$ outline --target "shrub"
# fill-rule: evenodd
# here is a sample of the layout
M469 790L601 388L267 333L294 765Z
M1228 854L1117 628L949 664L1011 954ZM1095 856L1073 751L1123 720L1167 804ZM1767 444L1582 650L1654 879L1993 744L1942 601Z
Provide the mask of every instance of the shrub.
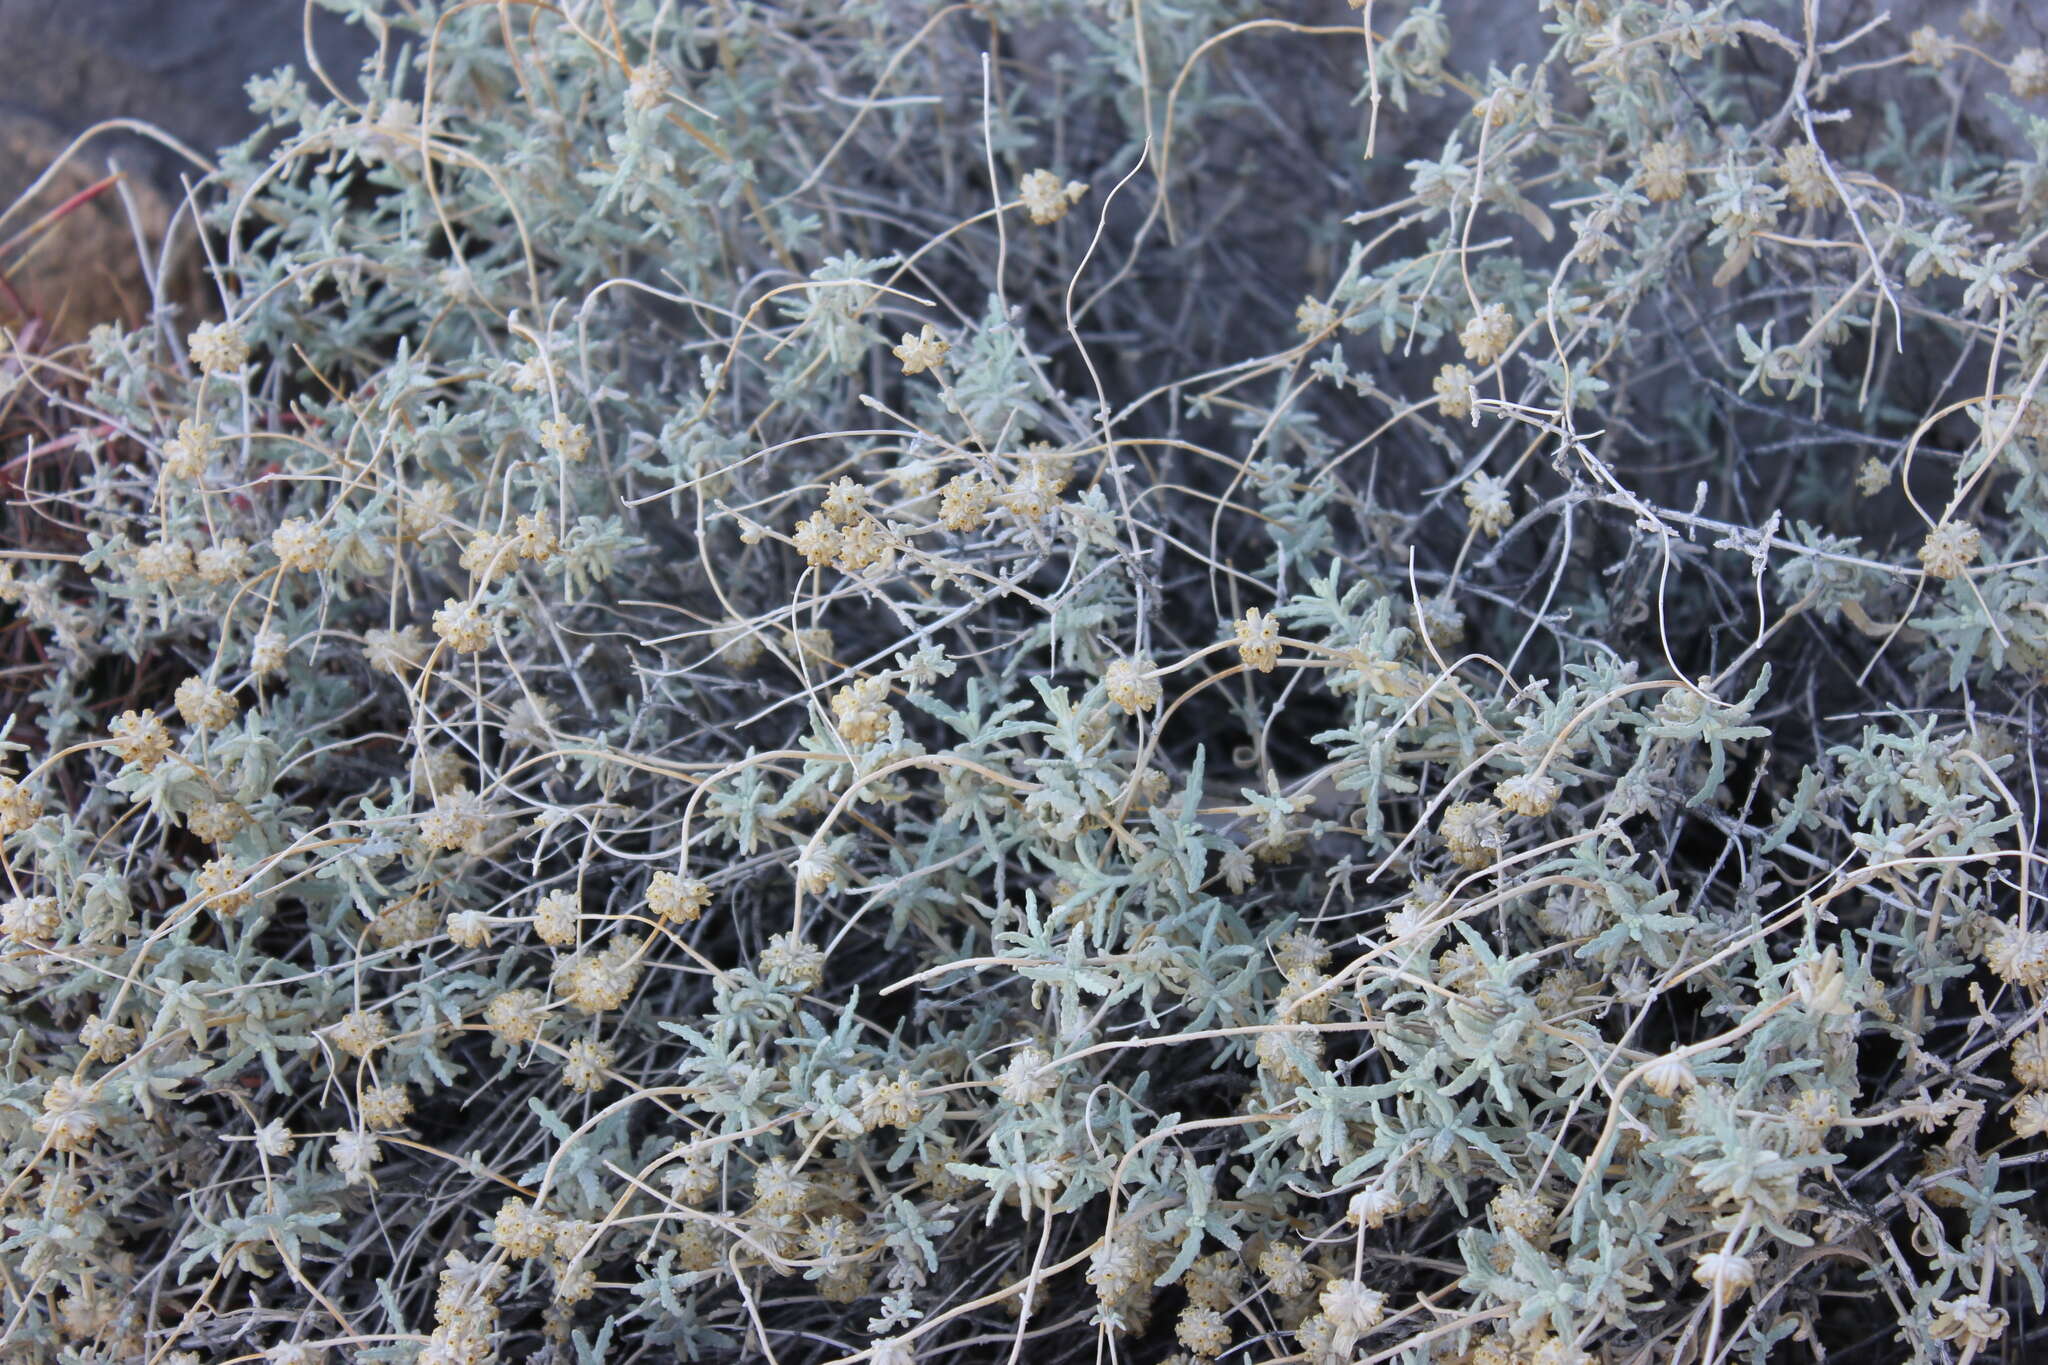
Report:
M78 350L11 349L5 752L0 1209L9 1349L42 1360L872 1359L1468 1360L1961 1359L2016 1344L2043 1304L2034 1166L2048 1121L2035 689L2048 672L2048 301L2033 274L2048 227L2048 59L1978 5L1959 30L1866 22L1832 6L1583 0L1511 10L1508 70L1434 3L1274 15L1236 1L477 6L349 2L380 48L353 96L280 73L249 84L264 132L224 152L191 197L221 312L101 328Z

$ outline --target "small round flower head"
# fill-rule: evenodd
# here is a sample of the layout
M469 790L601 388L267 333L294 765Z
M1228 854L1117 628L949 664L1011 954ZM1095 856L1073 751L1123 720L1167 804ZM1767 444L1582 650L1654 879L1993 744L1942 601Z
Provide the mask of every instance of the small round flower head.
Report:
M308 1343L300 1342L286 1342L273 1345L261 1353L265 1365L324 1365L326 1358L326 1349Z
M1654 1094L1669 1098L1694 1087L1697 1083L1697 1075L1685 1058L1674 1054L1656 1058L1642 1073L1642 1081Z
M1929 1328L1930 1335L1939 1340L1955 1342L1967 1354L1981 1353L1985 1347L2002 1336L2009 1322L2008 1310L1991 1307L1984 1297L1969 1297L1935 1302L1936 1315Z
M505 1043L517 1045L531 1042L539 1037L546 1019L543 999L539 991L528 988L517 988L499 993L486 1004L483 1013L484 1023L493 1035Z
M1441 649L1448 648L1463 639L1466 626L1465 616L1447 596L1437 596L1422 600L1419 623L1431 642Z
M647 902L650 912L658 919L678 923L695 922L710 904L713 895L707 882L695 878L685 879L665 871L654 873L647 891Z
M1340 1331L1360 1335L1375 1328L1384 1319L1386 1298L1384 1293L1369 1288L1358 1280L1345 1279L1332 1281L1322 1291L1318 1302L1322 1311Z
M1012 478L1003 499L1004 504L1015 517L1026 523L1035 523L1050 516L1061 507L1060 497L1070 480L1065 458L1052 455L1034 446L1034 453L1023 460Z
M463 788L458 787L451 790L443 789L437 793L433 808L419 816L419 841L429 849L447 852L460 850L479 855L485 848L490 827L488 815L479 797Z
M692 1207L702 1205L720 1186L719 1160L709 1153L692 1150L687 1143L678 1143L673 1152L682 1158L669 1166L661 1173L661 1182L677 1200Z
M138 547L130 563L130 569L137 582L161 587L174 585L192 574L195 563L191 548L179 541L155 540Z
M822 981L826 957L824 951L806 942L794 933L773 935L759 957L759 966L764 976L772 982L794 986L801 991L815 990Z
M1176 1323L1175 1334L1180 1343L1198 1357L1213 1359L1229 1349L1232 1342L1232 1333L1222 1313L1215 1308L1191 1303L1181 1313Z
M886 1081L865 1077L861 1081L862 1092L857 1111L865 1127L872 1129L888 1128L909 1128L918 1122L924 1112L916 1081L908 1072L901 1072Z
M2013 1043L2010 1055L2013 1074L2018 1084L2025 1088L2048 1089L2048 1025L2041 1025L2023 1035Z
M1855 482L1859 494L1866 498L1875 496L1889 487L1892 481L1892 470L1881 460L1873 456L1867 458L1859 469Z
M950 345L931 323L925 323L918 335L904 334L900 345L892 349L892 354L902 365L902 373L907 376L934 369L945 361Z
M1933 578L1949 580L1959 577L1978 559L1981 552L1981 536L1970 522L1950 520L1942 523L1929 532L1917 555L1927 574Z
M553 358L545 354L536 354L510 366L505 380L514 392L545 392L561 380L561 370Z
M250 671L258 676L266 677L277 672L282 668L288 654L288 646L285 636L277 629L265 628L258 631L250 643Z
M2007 67L2007 75L2012 94L2018 99L2033 99L2048 97L2048 52L2038 47L2024 48L2014 55Z
M553 1248L556 1220L544 1212L538 1211L524 1198L509 1198L502 1204L493 1221L491 1236L496 1245L514 1259L533 1259L549 1254Z
M1014 1105L1035 1105L1049 1098L1058 1089L1059 1077L1051 1056L1043 1049L1031 1044L1019 1050L1004 1068L999 1083L999 1090L1004 1100Z
M570 1044L563 1067L562 1080L567 1087L580 1093L591 1093L602 1088L607 1082L606 1073L615 1061L615 1051L609 1044L588 1039L580 1039Z
M1931 25L1924 25L1910 33L1908 59L1910 63L1940 69L1955 57L1960 49L1954 40L1942 34Z
M1694 1266L1693 1279L1711 1292L1717 1305L1725 1309L1755 1282L1755 1269L1746 1257L1716 1250L1702 1254Z
M2048 931L2025 930L2009 923L2001 923L1992 933L1983 950L1985 962L1994 975L2005 982L2037 988L2048 984Z
M271 547L284 569L305 572L317 572L327 567L330 549L326 534L317 522L304 518L290 518L279 524L271 536Z
M429 651L425 638L417 626L407 625L397 629L372 628L365 632L363 653L366 661L373 670L390 674L401 679L424 664Z
M861 520L869 504L872 494L868 487L849 477L842 477L831 484L819 509L825 517L836 525L847 526Z
M1468 510L1468 523L1476 534L1497 538L1514 520L1509 487L1504 480L1482 471L1463 484L1463 499Z
M444 480L428 480L419 487L401 487L397 513L398 533L402 539L419 540L435 534L455 517L458 499L454 488Z
M1297 983L1319 984L1321 973L1331 960L1332 950L1323 939L1309 932L1297 930L1279 936L1272 941L1272 951L1275 964L1289 981Z
M1339 320L1339 314L1330 304L1323 300L1311 297L1303 301L1296 310L1297 331L1304 335L1313 337L1322 335L1336 326Z
M1162 697L1162 686L1158 678L1151 676L1153 661L1145 657L1113 659L1105 669L1103 679L1106 694L1112 703L1128 714L1136 714L1156 708Z
M239 371L248 360L250 348L240 328L230 322L203 324L188 336L188 349L193 362L205 375L228 375Z
M876 1341L872 1346L870 1358L871 1365L916 1365L916 1356L911 1343L902 1339L893 1337Z
M182 483L197 482L204 473L209 448L214 436L212 425L188 419L180 420L175 437L165 443L163 448L162 471L165 478Z
M152 710L136 711L125 711L109 725L110 747L123 762L135 764L146 771L154 769L172 750L173 742L168 729L160 717Z
M800 1213L810 1205L814 1192L812 1178L799 1170L795 1162L786 1157L773 1157L755 1167L752 1184L756 1208L765 1213L786 1214Z
M222 729L234 721L240 705L232 695L198 676L191 676L179 683L174 694L174 705L187 725L202 733Z
M625 98L627 106L635 112L644 113L657 108L668 98L671 82L668 70L658 62L651 62L644 65L629 67L627 71L628 80Z
M939 520L944 529L963 535L981 528L995 499L995 484L977 474L960 474L950 479L941 490Z
M1450 806L1441 816L1438 830L1454 860L1467 868L1477 869L1489 866L1494 862L1505 842L1500 820L1501 809L1489 802L1459 802Z
M1461 328L1460 342L1468 358L1477 365L1490 365L1501 356L1514 338L1516 327L1513 319L1503 304L1492 303L1485 306Z
M433 627L436 634L459 654L472 654L482 651L489 643L493 633L492 619L473 602L451 598L445 600L444 606L434 613Z
M1257 1258L1257 1267L1273 1293L1283 1298L1291 1297L1308 1288L1313 1278L1303 1247L1289 1241L1275 1240L1267 1245Z
M43 1112L32 1122L34 1129L45 1136L53 1148L59 1151L83 1151L89 1146L99 1127L97 1107L100 1099L99 1085L60 1075L49 1082L42 1101Z
M519 558L544 564L553 559L560 550L560 542L552 522L544 513L521 514L516 518L514 529L507 542Z
M2024 1139L2048 1134L2048 1093L2033 1090L2020 1096L2013 1108L2012 1125L2015 1136Z
M1055 174L1047 169L1037 169L1026 174L1021 180L1019 189L1020 199L1034 224L1049 225L1057 221L1088 192L1088 186L1081 182L1068 182L1063 185Z
M1234 623L1234 635L1241 658L1245 666L1260 672L1271 672L1279 660L1281 649L1278 623L1255 607L1248 610L1244 617Z
M192 889L195 897L201 899L219 917L232 916L248 906L252 897L239 865L233 857L224 854L205 862L194 876Z
M576 942L579 916L579 906L575 893L565 889L557 889L542 896L535 906L534 932L543 942L553 946L566 946Z
M365 1132L355 1131L340 1134L333 1140L331 1155L337 1169L349 1184L370 1182L372 1169L381 1158L381 1145L377 1139Z
M203 842L218 847L229 843L249 825L250 817L245 807L235 801L200 801L186 816L186 829Z
M1321 1065L1326 1051L1325 1041L1319 1034L1297 1032L1290 1030L1273 1030L1260 1033L1254 1042L1254 1051L1260 1070L1272 1079L1286 1085L1300 1084L1308 1079L1306 1067Z
M839 883L842 871L839 861L830 849L807 846L799 852L791 868L798 887L807 895L822 896Z
M213 544L201 548L195 558L195 569L202 582L215 586L239 581L248 576L250 548L238 537L226 537Z
M446 931L450 941L463 948L474 949L486 947L491 943L493 935L491 918L482 911L472 909L459 911L449 915L446 922Z
M1511 1232L1533 1243L1545 1241L1552 1228L1555 1214L1549 1203L1540 1196L1513 1186L1503 1188L1487 1206L1496 1224L1503 1231Z
M1686 191L1689 150L1683 142L1676 139L1664 139L1650 145L1644 152L1641 168L1641 184L1645 197L1654 202L1671 202L1682 198Z
M832 563L842 550L844 542L843 532L820 511L796 523L791 533L791 544L811 567L822 568Z
M274 1119L254 1131L254 1142L260 1152L273 1159L282 1159L290 1156L296 1148L296 1140L280 1119Z
M43 812L43 803L33 792L12 777L0 776L0 837L24 831L31 827Z
M1959 25L1968 37L1979 44L1995 42L2004 35L2005 27L2003 21L1992 7L1995 0L1973 0L1970 6L1959 19Z
M1539 817L1553 810L1559 793L1559 784L1545 773L1533 771L1514 775L1496 785L1495 795L1501 806L1516 814L1527 817Z
M381 1010L355 1010L346 1015L329 1032L330 1039L339 1050L354 1057L366 1057L390 1036L390 1025Z
M1782 155L1778 169L1779 177L1784 180L1793 203L1801 209L1819 209L1827 207L1834 197L1834 191L1818 152L1809 142L1801 141L1788 146Z
M1243 1284L1243 1268L1235 1253L1220 1251L1201 1256L1188 1270L1182 1284L1190 1302L1222 1311L1230 1308L1240 1295Z
M1292 1335L1299 1352L1297 1356L1282 1358L1303 1360L1318 1365L1336 1365L1347 1358L1347 1351L1340 1340L1336 1327L1326 1315L1319 1311L1303 1317L1293 1330Z
M579 954L560 963L554 973L553 984L558 994L573 1007L586 1014L597 1014L619 1008L630 996L637 983L641 969L632 943L617 940L595 954Z
M57 938L62 930L62 919L58 901L53 895L15 896L0 904L0 935L18 942L45 942Z
M413 1102L406 1086L400 1084L369 1087L364 1090L360 1099L359 1110L362 1120L368 1127L380 1129L396 1128L403 1125L412 1112Z
M455 749L436 747L423 747L415 752L408 766L408 774L416 792L440 795L452 794L468 785L469 767L463 754Z
M1349 1222L1371 1229L1382 1228L1389 1219L1398 1215L1404 1208L1403 1200L1391 1189L1380 1184L1357 1191L1348 1202L1346 1215Z
M95 1013L90 1015L79 1031L79 1041L85 1047L88 1059L111 1062L128 1055L134 1048L137 1036L135 1029L118 1025Z
M585 427L559 416L542 419L538 427L539 441L544 451L567 463L579 463L587 458L591 445L591 439Z
M1462 421L1472 417L1478 396L1472 373L1469 368L1461 364L1446 364L1433 381L1432 387L1438 401L1439 410L1445 418L1454 421ZM1468 504L1470 495L1468 486Z

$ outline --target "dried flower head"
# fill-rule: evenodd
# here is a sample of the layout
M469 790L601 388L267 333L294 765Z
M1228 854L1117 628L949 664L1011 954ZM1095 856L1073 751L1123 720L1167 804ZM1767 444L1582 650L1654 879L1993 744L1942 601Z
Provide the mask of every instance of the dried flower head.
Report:
M1973 524L1964 521L1946 520L1930 531L1918 552L1918 557L1928 576L1947 581L1961 576L1979 557L1981 550L1981 536Z
M1239 652L1245 666L1260 672L1271 672L1277 664L1281 651L1278 622L1255 607L1247 610L1246 615L1234 623L1234 633Z
M239 711L239 704L233 696L201 677L193 676L180 681L174 693L174 705L187 725L202 733L223 729L232 723Z
M1686 194L1689 148L1678 139L1665 139L1652 143L1643 153L1640 174L1644 195L1653 202L1673 202Z
M934 369L944 363L950 348L949 343L941 337L934 325L925 323L918 334L903 333L901 344L894 348L892 354L902 365L902 373L907 376Z
M1746 1257L1716 1250L1703 1253L1694 1264L1693 1279L1709 1291L1718 1307L1726 1308L1755 1282L1755 1268Z
M240 371L249 358L250 347L240 328L230 322L203 324L188 335L189 353L193 363L206 375L230 375Z
M1514 338L1516 331L1515 319L1501 303L1490 303L1481 308L1464 326L1460 333L1460 342L1468 359L1479 366L1488 366L1501 357Z
M494 632L492 618L473 601L448 598L433 616L433 627L436 634L459 654L471 654L479 652L488 646Z
M1081 182L1066 182L1063 186L1055 174L1045 169L1038 169L1025 174L1020 183L1020 199L1034 224L1048 225L1059 220L1088 192L1088 186Z
M1474 417L1479 396L1471 369L1461 364L1446 364L1432 380L1432 387L1438 401L1439 410L1445 418L1454 421L1461 421ZM1471 484L1467 485L1467 499L1470 506Z
M574 1091L587 1094L603 1088L607 1081L607 1073L616 1060L615 1049L606 1043L588 1039L579 1039L570 1044L563 1066L562 1079L565 1086Z
M1142 657L1113 659L1105 668L1103 682L1108 699L1127 714L1136 714L1157 708L1162 698L1162 683L1153 675L1154 664L1151 658Z
M1560 790L1558 782L1545 773L1533 771L1512 775L1496 785L1495 796L1501 806L1516 814L1527 817L1539 817L1549 813L1555 806Z
M345 1054L359 1058L366 1057L389 1038L391 1031L389 1021L381 1010L357 1010L349 1012L327 1032L335 1047Z
M318 572L328 567L329 547L326 535L317 522L304 518L289 518L278 525L271 535L271 546L283 569L305 572Z
M1453 859L1463 866L1475 869L1487 867L1496 860L1507 839L1501 823L1501 808L1489 802L1468 802L1457 802L1447 808L1439 820L1438 831Z
M122 712L109 726L110 748L125 762L134 764L146 771L154 769L173 749L173 741L168 729L160 717L152 710Z
M648 909L657 919L677 923L690 923L696 921L710 905L712 897L711 887L701 879L681 878L671 872L661 871L652 875L646 894Z

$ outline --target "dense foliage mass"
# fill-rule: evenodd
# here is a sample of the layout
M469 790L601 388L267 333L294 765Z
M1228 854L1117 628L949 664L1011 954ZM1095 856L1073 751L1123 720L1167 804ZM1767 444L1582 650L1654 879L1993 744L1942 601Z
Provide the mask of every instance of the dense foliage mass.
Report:
M2037 693L2048 664L2048 53L2025 11L1983 4L1920 29L1818 0L1517 0L1473 24L1424 2L794 0L345 1L379 48L360 80L253 80L263 131L196 177L179 229L208 253L213 320L170 307L59 352L13 337L6 356L0 779L0 1312L10 1359L70 1362L876 1361L1937 1362L2040 1349L2048 1047Z

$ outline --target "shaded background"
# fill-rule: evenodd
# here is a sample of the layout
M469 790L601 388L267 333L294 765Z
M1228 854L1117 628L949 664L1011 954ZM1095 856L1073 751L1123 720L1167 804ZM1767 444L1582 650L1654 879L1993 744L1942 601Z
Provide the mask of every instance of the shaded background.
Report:
M299 0L0 0L0 206L11 206L80 132L107 119L128 118L151 123L204 155L254 126L243 87L249 76L290 64L304 70L305 5ZM148 139L123 133L93 139L43 191L0 223L0 245L101 181L117 166L125 180L64 212L54 225L0 250L6 284L0 290L0 325L72 338L111 316L141 317L150 291L137 254L131 214L151 239L160 236L190 165ZM312 33L322 64L337 81L349 81L372 42L362 29L320 10L313 15ZM173 293L189 295L200 282L188 261Z

